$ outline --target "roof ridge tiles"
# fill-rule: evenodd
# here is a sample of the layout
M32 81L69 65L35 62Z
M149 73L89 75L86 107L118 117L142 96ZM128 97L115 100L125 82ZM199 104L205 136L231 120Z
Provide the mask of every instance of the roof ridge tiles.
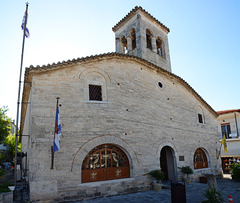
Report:
M138 61L156 69L165 74L178 80L192 92L196 95L196 97L203 101L207 107L211 110L216 117L218 116L217 112L197 93L186 81L179 76L175 75L175 74L168 71L146 60L142 58L132 55L125 54L113 52L110 52L106 53L93 55L86 57L77 58L74 62L74 60L68 60L71 62L67 63L66 61L59 62L55 65L51 64L53 65L48 64L46 67L46 65L40 66L39 65L35 67L32 64L29 68L25 68L29 75L29 70L37 71L39 68L39 70L43 69L46 70L51 69L51 66L55 68L58 66L65 66L71 63L72 64L74 64L80 62L87 62L88 60L92 60L101 58L113 56L118 57L130 58Z
M148 12L140 6L135 6L135 8L134 8L124 17L113 27L112 28L112 29L114 32L128 19L132 16L139 10L145 13L145 14L156 22L168 32L170 32L170 29L167 27L157 19L154 17Z

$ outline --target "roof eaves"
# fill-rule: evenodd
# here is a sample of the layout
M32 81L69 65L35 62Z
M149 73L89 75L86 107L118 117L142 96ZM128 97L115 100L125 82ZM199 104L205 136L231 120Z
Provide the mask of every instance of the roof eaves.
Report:
M122 54L114 52L108 52L110 53L106 53L97 55L93 55L86 57L79 58L61 62L41 66L42 67L38 66L35 67L31 65L28 69L29 73L28 74L35 72L47 71L60 68L72 66L78 63L85 63L91 61L98 60L104 58L115 57L126 58L130 58L142 64L146 65L150 68L154 69L168 76L176 79L194 94L205 106L207 108L212 112L215 117L218 117L218 113L214 110L212 108L192 87L184 80L180 77L162 68L151 63L144 59L132 55Z
M219 115L231 113L238 112L240 112L240 109L231 109L233 110L229 110L217 111L217 112Z
M117 31L120 27L124 25L126 21L130 19L138 10L142 11L146 16L152 20L153 20L164 29L168 32L170 32L169 28L168 28L158 20L145 10L141 7L136 6L134 9L133 9L123 18L112 28L113 32Z

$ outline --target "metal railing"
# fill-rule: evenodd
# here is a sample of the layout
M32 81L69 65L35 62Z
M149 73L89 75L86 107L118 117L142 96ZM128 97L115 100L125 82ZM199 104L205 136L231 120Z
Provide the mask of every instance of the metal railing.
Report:
M240 130L236 131L231 131L231 133L227 134L229 133L225 133L226 139L230 139L239 138L240 134ZM217 133L219 134L219 139L222 139L223 135L223 133L221 132Z

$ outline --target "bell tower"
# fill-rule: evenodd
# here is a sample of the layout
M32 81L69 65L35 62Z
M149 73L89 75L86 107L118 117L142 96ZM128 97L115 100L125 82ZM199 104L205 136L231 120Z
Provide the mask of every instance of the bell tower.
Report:
M137 56L150 62L170 72L171 72L170 56L169 52L168 39L168 34L170 31L168 28L147 12L141 7L136 7L128 13L122 20L115 25L112 29L115 34L115 40L116 52L119 53Z

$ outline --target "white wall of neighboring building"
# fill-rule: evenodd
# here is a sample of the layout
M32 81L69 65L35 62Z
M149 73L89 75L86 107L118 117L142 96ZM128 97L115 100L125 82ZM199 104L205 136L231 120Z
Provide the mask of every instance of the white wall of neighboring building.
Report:
M222 168L224 173L230 173L231 171L229 166L234 162L240 161L240 136L239 138L240 130L239 131L240 127L239 128L240 120L240 109L236 110L230 110L222 111L218 112L219 116L217 119L218 125L219 143L220 141L221 144L223 135L222 126L225 125L229 125L230 127L231 132L226 137L227 148L227 152L225 154L224 146L222 145L220 152L221 157L222 161Z
M235 138L237 138L237 130L238 132L238 136L239 134L240 128L239 124L240 126L240 112L230 112L228 113L220 114L218 118L217 117L218 125L218 129L220 140L222 137L222 132L221 127L224 123L225 124L229 123L231 127L231 133L230 137ZM229 111L224 111L227 112ZM235 116L236 113L236 118Z

